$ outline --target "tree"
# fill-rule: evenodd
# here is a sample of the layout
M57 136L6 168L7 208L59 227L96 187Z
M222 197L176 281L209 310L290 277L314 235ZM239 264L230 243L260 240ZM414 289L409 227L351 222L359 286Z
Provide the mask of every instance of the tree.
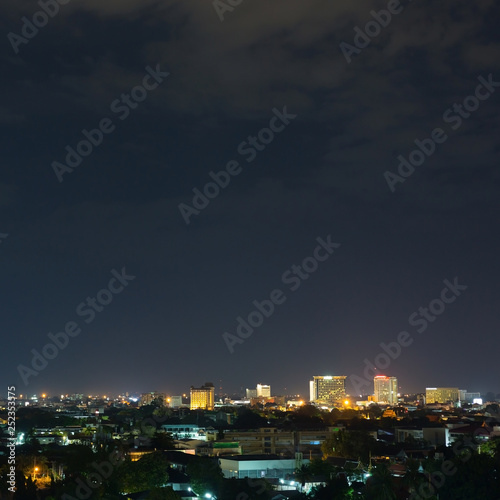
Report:
M269 494L272 490L272 485L264 479L243 479L231 478L229 479L225 479L221 484L217 498L224 499L255 500L266 500L270 498Z
M119 490L125 493L131 493L164 487L168 480L168 473L169 463L162 452L155 452L143 456L141 459L135 462L128 460L121 464L117 472L117 479Z
M315 406L310 404L306 404L306 405L301 406L296 410L295 414L301 417L308 418L318 418L316 417L322 418L322 414L323 414L322 410L321 410Z
M383 413L382 409L377 405L375 404L373 404L368 407L368 414L371 420L372 419L377 419L381 417Z
M341 415L340 409L334 408L329 412L324 411L323 415L323 419L326 425L333 425L340 419Z
M332 434L322 443L322 449L324 456L335 456L360 460L367 464L369 458L370 452L374 451L376 444L375 439L368 433L361 431L351 431L341 430Z
M499 462L500 460L500 439L499 437L495 437L480 445L480 451L481 453L485 453L491 456L492 457L498 457Z
M359 417L358 416L358 411L353 409L347 408L349 409L345 409L341 410L341 419L348 420Z
M412 459L408 459L406 462L406 471L403 479L403 483L408 487L410 493L411 493L417 490L420 484L424 482L423 475L419 472L420 468L420 464L418 460Z
M150 405L156 408L159 408L164 406L164 400L163 396L159 396L159 397L153 399Z
M95 456L90 447L82 445L70 445L63 448L60 453L62 454L65 465L66 476L75 476L85 472L89 472L94 469L90 466L95 459Z
M500 478L498 473L499 463L495 458L486 453L479 453L472 451L468 454L456 455L452 460L454 467L451 469L453 473L446 476L443 484L437 484L433 489L439 492L439 496L440 500L459 500L466 499L497 500L500 496ZM436 476L429 476L429 483L435 482Z
M267 419L261 416L255 412L246 408L242 408L239 413L234 426L238 429L255 429L267 426Z
M36 482L33 481L30 476L26 477L21 471L16 471L16 490L13 496L13 500L38 500Z
M352 491L347 482L346 479L339 478L335 478L330 480L324 485L312 488L310 493L310 497L314 500L342 500L346 499L351 498Z
M218 464L210 458L200 457L198 459L188 464L186 472L190 479L190 482L193 490L197 495L202 496L206 493L216 494L220 489L224 476Z
M311 466L308 464L303 464L300 468L295 471L295 477L301 484L302 488L304 488L306 482L310 481L313 477L313 472L312 474Z
M350 498L347 486L346 478L333 477L339 469L326 461L321 459L313 459L309 464L301 466L295 473L296 479L301 482L303 489L306 482L313 480L315 477L320 476L328 479L327 487L315 488L312 498L316 499L317 498L321 499L325 498L339 499Z
M384 464L377 464L372 470L372 476L367 483L367 492L366 496L367 500L396 500L396 496L394 492L394 488L392 476L388 467Z
M181 496L170 487L163 487L159 488L155 488L151 489L146 499L149 500L181 500Z
M485 409L485 412L488 412L490 415L499 416L500 412L500 405L497 403L491 403L493 404L488 404Z
M155 449L162 450L171 450L175 449L175 443L170 433L158 431L156 431L151 440L151 444Z
M9 478L8 474L10 471L10 467L7 463L7 461L5 461L5 463L0 466L0 498L4 498L4 494L6 497L8 494L9 489L11 486L9 483Z

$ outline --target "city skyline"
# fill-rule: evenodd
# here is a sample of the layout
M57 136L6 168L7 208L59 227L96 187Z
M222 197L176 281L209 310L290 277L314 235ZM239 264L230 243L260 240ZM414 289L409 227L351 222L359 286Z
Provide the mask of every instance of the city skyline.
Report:
M2 65L0 119L3 173L0 183L0 265L2 308L0 378L22 393L53 390L61 393L164 390L184 392L209 380L228 393L241 392L260 380L271 385L273 392L308 395L308 382L314 374L345 375L347 393L371 392L374 373L393 373L409 394L437 386L500 393L496 369L500 349L497 276L498 270L500 68L496 5L492 0L431 2L309 2L290 0L240 2L224 12L201 0L55 1L56 12L42 2L17 1L2 4Z
M114 397L128 395L134 395L144 397L150 402L158 395L164 395L168 397L183 397L188 399L193 390L198 391L211 387L212 391L211 402L219 402L220 393L219 389L210 382L206 382L198 387L192 385L180 391L170 390L167 388L160 390L155 389L132 391L125 390L119 391L107 391L99 393L95 391L79 393L75 392L63 393L57 392L51 393L49 389L39 393L20 393L21 399L28 399L37 395L39 400L43 395L42 399L62 396L87 395ZM389 376L381 374L374 376L372 390L361 394L346 391L345 397L350 397L354 403L359 396L374 396L374 403L382 402L384 404L397 405L397 398L394 400L381 401L377 400L377 379L382 379L390 387L394 386L398 389L396 393L402 396L425 395L431 390L449 390L443 386L435 388L424 387L414 392L401 390L398 378L392 375ZM271 385L266 385L256 384L263 388L266 393L259 396L257 389L254 389L255 395L249 397L248 388L221 393L225 396L239 396L244 399L248 399L262 397L285 396L300 396L300 399L307 402L315 402L316 398L312 396L312 381L310 381L308 391L296 392L278 391L270 390ZM471 394L484 396L490 392L497 398L500 393L493 391L479 391L471 387L460 389L458 387L453 389L458 393ZM327 375L323 376L315 376L314 378L321 378L330 379L334 376ZM384 394L385 387L380 389ZM339 401L343 402L343 397L340 397ZM337 376L341 378L346 376Z

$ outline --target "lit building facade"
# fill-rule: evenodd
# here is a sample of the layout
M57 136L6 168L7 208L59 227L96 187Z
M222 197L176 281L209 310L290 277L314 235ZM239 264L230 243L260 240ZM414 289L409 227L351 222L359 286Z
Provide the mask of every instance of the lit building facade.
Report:
M345 399L346 393L345 386L346 376L314 376L312 381L310 381L310 401L317 402L336 403L341 402Z
M468 403L472 403L477 399L481 399L481 394L477 392L469 392L466 390L459 390L460 396L460 401L463 402Z
M460 392L458 388L426 388L426 404L439 403L445 403L450 401L454 403L458 402L460 399Z
M271 389L270 385L267 385L257 384L256 389L257 397L271 397Z
M172 408L178 408L183 405L182 397L183 396L171 396L169 406Z
M397 404L398 400L398 382L396 377L389 377L380 375L374 377L374 392L375 402L386 403L393 405Z
M247 399L256 398L257 396L257 390L255 389L251 389L247 388L246 391L246 397Z
M155 400L163 406L166 400L166 395L163 393L161 393L153 391L154 392L150 392L141 394L139 405L141 406L148 405L152 404Z
M267 454L277 454L283 457L288 456L292 457L298 450L305 456L312 456L315 458L321 458L323 454L321 448L322 443L330 437L332 432L340 430L333 427L316 430L289 431L281 429L267 427L256 430L228 430L224 431L224 441L238 442L244 455Z
M214 408L214 397L215 389L213 384L207 381L202 387L198 388L191 386L190 393L190 410L198 409L213 410Z

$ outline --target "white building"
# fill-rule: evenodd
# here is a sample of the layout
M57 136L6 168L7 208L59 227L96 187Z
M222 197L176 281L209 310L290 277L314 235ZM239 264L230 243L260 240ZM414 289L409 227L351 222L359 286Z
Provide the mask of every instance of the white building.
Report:
M387 403L391 405L397 404L398 400L398 383L396 377L389 377L380 375L374 377L374 389L375 401L381 403Z
M297 453L295 458L287 459L281 458L276 455L242 455L220 458L218 461L225 478L264 478L293 479L294 471L304 465L308 465L309 459L303 459L301 453Z
M194 424L165 424L161 426L167 433L171 433L173 439L184 439L199 440L203 441L206 440L206 429Z
M183 405L182 396L172 396L170 399L169 406L172 408L178 408L182 406Z
M271 389L270 385L267 385L257 384L256 389L257 393L257 397L271 397Z

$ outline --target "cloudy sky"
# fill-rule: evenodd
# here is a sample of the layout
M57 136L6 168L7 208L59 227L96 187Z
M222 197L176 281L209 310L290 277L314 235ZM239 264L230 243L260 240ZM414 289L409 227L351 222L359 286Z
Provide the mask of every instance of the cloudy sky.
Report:
M494 0L442 0L329 2L325 0L203 0L73 0L60 4L28 1L10 0L1 6L0 111L2 176L0 180L0 250L2 309L2 381L16 385L18 393L164 391L176 395L210 380L227 393L268 382L275 393L308 395L308 380L314 375L347 375L349 391L357 393L367 365L378 360L378 373L397 376L402 392L424 391L427 386L455 386L472 391L500 393L498 371L499 179L500 46L497 22L499 7ZM393 349L390 359L381 346L396 341L400 332L407 331L412 344ZM271 296L278 300L266 317L250 313ZM237 335L238 318L255 323L252 334ZM336 243L320 250L318 240Z

